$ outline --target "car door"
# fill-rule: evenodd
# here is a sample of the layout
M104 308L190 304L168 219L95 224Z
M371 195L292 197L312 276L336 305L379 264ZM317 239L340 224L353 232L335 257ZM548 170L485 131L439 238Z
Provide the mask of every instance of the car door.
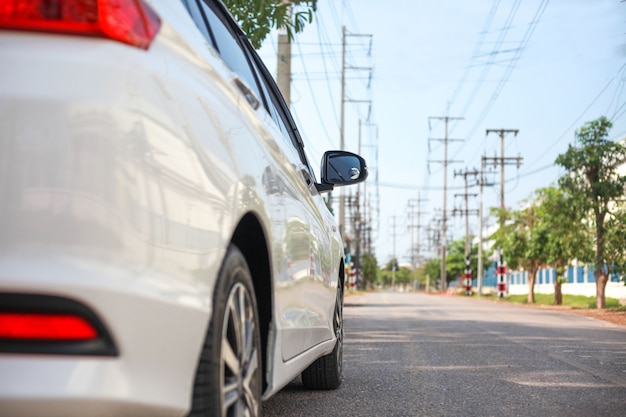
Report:
M281 137L278 141L284 149L284 154L288 157L293 175L288 175L284 183L283 203L286 216L283 237L288 260L286 267L287 280L282 280L277 288L277 313L282 359L286 361L314 346L333 337L332 326L332 315L335 300L333 287L336 283L337 275L331 273L331 259L330 240L327 226L334 221L324 216L331 215L316 188L316 179L304 152L302 143L287 108L274 85L266 85L273 82L257 67L261 79L267 83L263 88L269 99L271 112L275 114Z
M328 241L325 222L320 208L322 200L315 188L315 176L305 156L302 143L288 110L274 82L258 56L247 41L241 38L235 28L229 26L229 19L222 15L223 11L210 0L187 1L192 16L209 41L240 80L239 88L251 105L262 106L266 111L256 111L263 131L273 137L266 141L273 160L269 161L258 182L263 184L266 200L270 204L266 209L269 219L268 230L274 285L274 310L276 334L276 344L281 353L282 360L287 361L310 348L333 337L331 317L334 305L334 290L330 289L332 278L328 273L329 265Z
M260 82L260 87L265 97L268 110L281 135L277 140L289 160L290 167L284 183L283 203L286 222L282 229L285 233L283 240L288 260L286 267L288 280L282 280L278 288L276 301L282 358L286 361L322 342L332 339L334 335L332 320L334 311L335 291L338 277L337 268L340 262L337 256L333 259L332 253L342 253L333 217L316 187L316 179L304 149L304 145L289 111L274 81L256 53L250 47L248 51L250 60ZM334 232L335 245L331 251L331 236Z

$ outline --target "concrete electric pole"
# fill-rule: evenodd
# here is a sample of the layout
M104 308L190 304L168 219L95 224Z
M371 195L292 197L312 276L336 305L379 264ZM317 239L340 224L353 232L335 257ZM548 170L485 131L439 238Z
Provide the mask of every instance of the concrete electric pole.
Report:
M441 233L441 274L440 287L442 291L445 291L447 285L446 262L447 228L447 175L448 163L460 162L462 161L452 161L448 160L448 143L451 141L462 141L462 139L452 139L448 138L448 125L450 120L463 120L463 118L457 117L451 117L446 116L442 117L429 117L429 121L433 119L444 120L445 126L445 134L444 138L436 139L429 139L432 140L439 141L444 143L444 159L441 161L431 161L434 162L439 162L443 164L444 168L443 200L442 224Z
M291 41L287 33L287 30L283 28L279 30L278 37L277 60L277 84L281 92L288 107L290 106L291 64ZM290 1L284 0L284 3L288 3L288 15L291 15L291 10L292 6Z
M483 157L483 160L494 162L494 167L499 161L500 165L500 206L501 210L505 210L505 190L504 186L505 180L504 169L505 165L516 164L518 168L521 164L522 157L504 157L504 138L507 133L513 133L516 137L519 131L516 129L486 129L486 135L493 133L498 133L501 141L501 156L499 157L489 158ZM505 296L507 286L505 281L506 277L506 269L502 249L500 247L499 252L498 277L498 294L501 298ZM504 214L500 214L499 225L502 229L504 225Z

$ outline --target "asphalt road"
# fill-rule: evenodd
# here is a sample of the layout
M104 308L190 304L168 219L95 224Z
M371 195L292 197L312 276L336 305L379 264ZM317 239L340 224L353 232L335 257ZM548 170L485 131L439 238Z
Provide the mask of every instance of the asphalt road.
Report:
M492 301L411 293L379 292L347 296L345 311L344 381L337 391L316 392L304 390L300 380L295 380L263 405L264 417L293 416L356 416L360 417L423 416L568 416L626 416L626 328L589 318L551 311L534 309Z

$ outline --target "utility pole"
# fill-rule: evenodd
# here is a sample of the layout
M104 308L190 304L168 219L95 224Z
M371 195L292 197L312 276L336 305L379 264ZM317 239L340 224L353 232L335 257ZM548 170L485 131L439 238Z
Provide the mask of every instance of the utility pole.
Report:
M362 123L360 118L359 121L359 141L358 154L362 156L362 147L373 147L375 151L376 156L373 162L372 161L368 161L370 172L370 176L373 176L372 170L376 167L378 166L377 154L378 131L378 125L374 123L367 123L369 122ZM363 183L363 220L364 224L363 233L364 249L365 253L372 254L372 246L371 241L372 225L371 202L369 198L367 187L367 181ZM374 144L362 144L361 137L361 125L375 127L375 140ZM378 169L376 168L375 173L374 183L378 185ZM359 183L357 187L361 187ZM376 219L380 219L378 215Z
M346 30L345 26L342 26L342 53L341 76L341 95L340 128L340 150L345 150L345 73L346 43ZM342 237L345 237L345 202L343 193L341 193L339 200L339 230Z
M277 84L288 107L290 107L291 64L291 41L285 28L279 30L278 36L277 59ZM291 18L291 9L292 11L291 1L287 0L283 0L283 3L287 3L287 13Z
M371 100L346 100L346 90L345 86L346 82L346 69L366 69L371 70L371 67L364 68L350 67L346 67L346 49L347 43L346 39L348 36L355 37L373 37L373 35L351 34L347 33L345 26L342 26L342 53L341 76L341 96L340 129L340 150L345 150L345 102L369 102L371 107ZM345 237L345 196L341 192L339 200L339 229L342 236Z
M500 163L500 207L502 211L505 209L504 172L505 165L516 164L518 168L521 165L522 157L504 157L504 139L506 134L513 133L516 137L519 131L518 129L487 129L485 134L498 133L501 141L501 156L499 157L489 158L483 157L484 160L493 162L495 167L499 161ZM499 252L498 281L498 294L500 298L504 297L506 290L506 284L505 280L506 276L506 269L502 249L500 247ZM504 215L501 211L500 220L500 228L502 229L504 225Z
M356 283L357 288L361 289L362 281L362 275L361 271L362 265L361 261L362 247L362 222L360 210L360 193L358 189L354 199L350 196L348 200L348 204L350 209L350 216L352 220L352 227L354 231L354 245L351 246L351 252L353 256L353 260L355 269Z
M484 269L483 262L483 216L484 218L483 209L483 194L484 186L492 186L494 183L487 183L485 176L485 161L483 158L481 161L481 166L480 175L478 180L478 184L480 188L479 207L479 231L478 238L479 242L478 249L478 263L477 270L478 296L480 297L482 294L483 270Z
M409 217L410 222L409 227L411 235L411 263L415 269L420 259L421 248L420 246L421 238L421 231L422 227L421 222L421 215L424 213L421 208L423 202L428 200L423 200L419 192L417 199L411 199L408 201ZM416 240L413 239L413 233L411 229L416 229L417 233ZM413 220L415 217L417 221L417 225L413 225Z
M516 162L518 169L521 164L522 157L504 157L504 139L506 134L513 133L516 137L519 131L518 129L486 129L486 135L493 133L498 133L501 141L501 153L500 157L488 158L484 157L482 158L494 163L495 167L498 161L500 164L500 206L501 210L505 210L505 191L504 187L505 181L505 165L509 165L513 162ZM500 216L500 227L503 227L503 223L504 221L502 216Z
M432 161L443 163L444 169L443 201L442 225L441 240L441 274L440 287L442 291L445 291L447 285L446 262L447 226L446 227L447 213L447 169L449 163L458 162L462 161L448 161L448 143L451 141L461 141L464 139L452 139L448 138L448 125L450 120L463 120L463 118L457 117L451 117L445 116L443 117L429 117L429 123L431 119L444 120L445 124L445 135L443 139L429 139L444 142L444 157L443 161Z
M460 175L464 177L465 187L465 194L455 194L455 196L463 196L465 203L465 210L457 210L465 216L465 227L466 231L465 236L465 265L464 284L466 291L466 295L471 295L472 287L471 255L471 247L469 227L469 216L470 212L468 199L470 195L468 192L468 175L478 175L478 171L475 169L471 171L467 170L456 172L455 170L454 176ZM472 210L473 215L478 211ZM471 194L472 196L476 196L476 194Z
M398 262L397 260L396 251L396 220L397 216L393 215L395 216L391 216L392 224L392 236L393 244L392 249L393 247L392 262L392 289L395 289L395 278L396 266Z
M461 210L455 209L452 213L459 213L465 216L465 227L466 231L465 240L465 252L466 256L469 256L471 247L470 246L469 219L469 214L478 214L478 210L469 210L469 202L468 198L471 196L476 197L478 194L468 194L468 176L472 176L476 177L479 173L477 169L471 171L466 169L465 171L455 171L454 176L464 176L464 188L465 192L462 194L455 194L455 196L459 196L464 197L465 209Z

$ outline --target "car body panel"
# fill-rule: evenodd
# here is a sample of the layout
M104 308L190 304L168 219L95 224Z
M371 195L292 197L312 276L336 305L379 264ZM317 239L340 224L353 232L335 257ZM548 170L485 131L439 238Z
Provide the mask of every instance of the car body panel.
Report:
M83 416L87 406L91 415L184 416L190 406L194 375L212 308L212 293L221 262L239 222L249 214L259 220L271 258L272 293L274 310L268 339L265 399L284 386L315 359L332 351L335 341L332 320L344 248L333 218L315 187L307 183L297 163L298 154L263 107L253 109L234 83L236 77L196 27L182 3L169 0L155 0L149 3L163 19L159 32L147 51L109 40L63 35L0 30L0 80L0 231L0 291L60 295L83 303L100 316L120 351L119 357L108 358L0 353L0 416L43 415Z

